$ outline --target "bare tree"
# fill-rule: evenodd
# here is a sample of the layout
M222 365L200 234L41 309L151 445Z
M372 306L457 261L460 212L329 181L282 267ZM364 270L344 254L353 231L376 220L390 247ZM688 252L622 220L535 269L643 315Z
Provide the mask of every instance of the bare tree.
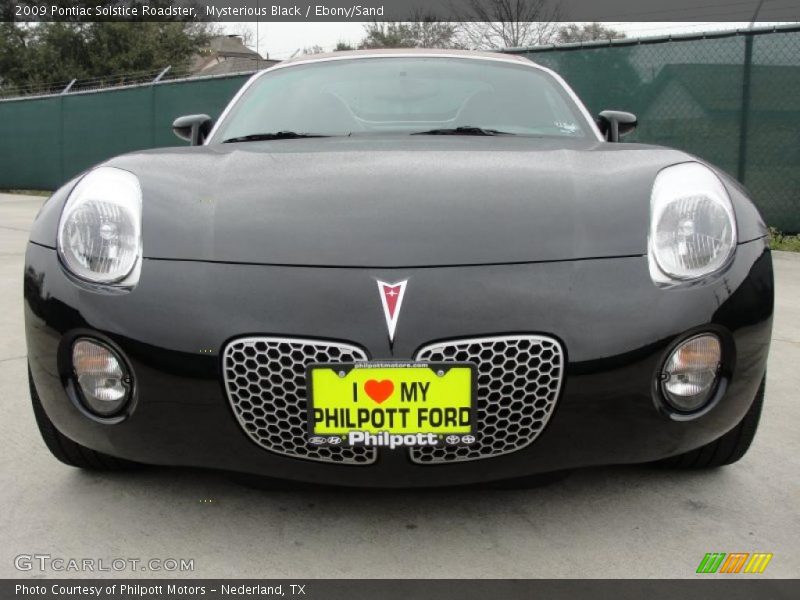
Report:
M308 47L303 47L301 51L301 55L308 55L321 54L327 52L322 46L316 44Z
M434 15L416 13L412 16L413 20L410 24L412 35L417 43L417 47L424 48L458 48L462 46L458 39L459 24L451 22L440 21Z
M243 45L250 47L254 45L254 32L249 23L236 23L226 29L229 35L235 35L241 38Z
M603 40L621 39L626 37L625 33L605 26L600 23L594 22L580 26L574 23L569 24L560 28L558 34L558 43L569 43L590 41Z
M552 43L556 39L562 14L557 2L553 0L467 0L462 7L456 9L456 14L461 22L459 27L460 37L464 46L475 49L489 49L531 46Z
M359 44L359 48L403 48L416 47L416 41L413 36L409 23L392 21L386 22L375 21L364 25L365 36Z
M411 16L412 21L404 22L397 22L393 21L383 22L376 21L364 25L365 36L358 47L364 48L458 48L462 46L458 38L459 24L440 20L431 14L415 11Z

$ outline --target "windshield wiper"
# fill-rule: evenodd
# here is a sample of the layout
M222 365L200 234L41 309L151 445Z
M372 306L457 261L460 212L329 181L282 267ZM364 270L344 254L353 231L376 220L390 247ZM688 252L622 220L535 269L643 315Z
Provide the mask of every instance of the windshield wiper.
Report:
M253 141L276 140L307 138L314 138L331 137L326 135L305 133L299 133L291 131L277 131L279 132L253 134L225 139L222 143L245 142Z
M516 135L512 133L500 131L495 129L490 129L472 126L461 126L453 128L442 128L412 133L412 135L465 135L482 136L505 135Z

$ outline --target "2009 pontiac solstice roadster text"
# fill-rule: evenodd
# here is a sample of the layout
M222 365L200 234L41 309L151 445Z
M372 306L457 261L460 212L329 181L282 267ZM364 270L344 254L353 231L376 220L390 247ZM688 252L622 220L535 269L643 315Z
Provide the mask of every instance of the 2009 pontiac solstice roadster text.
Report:
M559 75L517 56L453 51L382 50L331 54L287 61L253 76L215 122L201 114L178 118L172 128L192 146L149 150L115 157L69 181L45 203L33 226L27 251L24 291L31 396L39 430L54 456L68 464L86 468L124 468L138 463L201 466L266 476L354 486L432 486L506 479L588 465L650 462L677 467L716 467L741 459L755 435L761 409L773 311L773 276L764 223L742 186L718 168L678 150L619 141L637 125L633 114L609 110L593 118Z
M152 6L145 4L138 4L134 6L123 5L67 6L56 4L22 5L18 3L15 7L15 16L20 18L25 17L47 17L60 19L67 18L118 17L170 17L193 18L197 16L195 7L175 6Z

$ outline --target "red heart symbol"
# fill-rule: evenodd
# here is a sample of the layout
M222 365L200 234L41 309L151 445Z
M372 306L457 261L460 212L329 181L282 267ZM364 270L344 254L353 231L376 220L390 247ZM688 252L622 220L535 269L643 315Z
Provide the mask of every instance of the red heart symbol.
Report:
M364 385L364 390L369 397L378 404L381 404L391 396L394 390L394 385L392 381L388 380L383 380L379 381L375 380L368 380Z

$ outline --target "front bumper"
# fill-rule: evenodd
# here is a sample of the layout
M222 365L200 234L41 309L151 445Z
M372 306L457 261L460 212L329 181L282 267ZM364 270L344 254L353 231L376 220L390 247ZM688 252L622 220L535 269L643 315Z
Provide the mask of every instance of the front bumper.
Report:
M139 285L129 293L102 293L77 284L62 271L54 249L29 243L26 261L25 306L29 362L36 387L47 414L61 432L78 443L111 455L145 463L204 467L330 484L398 487L467 484L589 465L647 462L691 450L719 437L735 426L750 407L766 368L773 309L772 259L762 239L740 245L733 263L721 277L698 285L662 290L650 281L646 256L497 266L396 269L313 268L144 260ZM536 441L522 450L483 460L433 465L412 463L406 451L380 451L375 464L354 466L306 461L268 452L251 441L237 422L224 391L220 352L229 340L249 334L339 340L362 347L371 358L409 359L431 341L537 332L560 340L566 352L565 376L553 415ZM730 348L724 366L729 380L723 397L709 413L688 422L675 421L658 408L653 382L669 345L687 333L712 328ZM64 386L70 377L69 350L72 338L89 334L109 341L123 351L135 374L136 406L128 418L112 426L86 417L68 397ZM375 280L409 282L394 343L389 342Z

